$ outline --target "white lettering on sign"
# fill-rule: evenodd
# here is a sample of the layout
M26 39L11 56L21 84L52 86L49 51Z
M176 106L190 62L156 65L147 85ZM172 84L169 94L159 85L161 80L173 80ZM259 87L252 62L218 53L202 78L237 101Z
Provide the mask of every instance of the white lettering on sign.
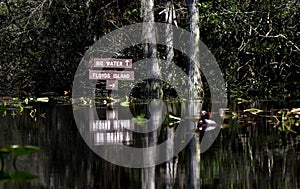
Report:
M95 61L95 67L104 67L104 61Z
M134 71L119 71L101 70L89 70L89 79L98 80L134 80Z
M121 61L108 61L106 62L107 66L114 67L122 67L123 66Z
M113 74L113 78L116 79L129 79L130 78L130 74L126 74L120 73L121 74L117 73L115 74Z
M109 73L92 73L92 78L94 78L98 80L102 80L111 79L111 74Z
M94 61L93 65L94 67L111 68L132 68L132 59L122 59L106 58L102 59L96 58L92 60Z

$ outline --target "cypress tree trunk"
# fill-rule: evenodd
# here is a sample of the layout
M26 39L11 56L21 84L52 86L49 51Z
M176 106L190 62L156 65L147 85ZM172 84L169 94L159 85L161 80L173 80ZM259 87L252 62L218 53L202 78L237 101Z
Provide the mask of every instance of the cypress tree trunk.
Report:
M169 71L168 75L168 79L169 79L177 73L172 73L171 66L174 55L173 42L173 32L171 24L173 24L174 18L175 20L175 15L173 1L171 0L165 0L165 20L166 24L168 24L165 31L165 38L166 50L165 55L167 64L165 69ZM176 177L178 162L178 158L172 159L166 163L166 189L173 188L174 188ZM166 152L166 156L169 158L173 155L174 151L174 142L171 142L167 147ZM166 132L166 134L167 138L171 137L174 133L174 128L171 128L167 127Z
M143 22L146 23L144 28L143 29L143 35L146 40L145 51L145 58L149 58L151 59L147 62L147 78L149 78L147 82L146 89L146 98L149 99L162 99L163 95L162 87L161 83L159 79L161 78L161 70L159 66L159 62L156 60L150 58L156 58L157 57L156 36L156 32L153 23L155 22L154 17L154 0L142 0L141 15L143 19Z
M145 58L156 58L157 53L156 42L156 36L155 29L153 24L155 20L154 19L154 0L141 0L141 14L144 23L146 23L143 29L143 36L146 40L145 49ZM158 63L155 59L150 59L150 61L147 61L146 70L147 68L147 79L148 77L146 88L146 99L152 99L156 98L157 88L157 84L156 79L150 79L153 78L161 78L160 69ZM155 189L155 167L150 167L142 169L142 189ZM151 146L156 145L157 139L157 131L147 134L144 138L144 143L143 147L146 148ZM150 156L144 157L145 161L147 162L151 161L155 161L156 157L156 150L153 150ZM150 121L147 127L152 127L154 123ZM146 115L149 117L155 115Z
M169 70L171 63L172 65L172 60L174 56L173 43L173 33L172 26L168 24L172 24L175 18L174 6L172 0L165 0L165 22L169 25L167 25L165 33L166 52L167 70ZM168 78L170 78L172 74L170 71Z
M187 100L188 116L198 116L201 108L200 100L199 102L198 99L203 96L203 87L201 79L199 50L200 32L198 24L199 20L199 12L197 7L198 1L196 0L187 0L188 13L188 17L189 31L191 32L192 36L189 41L188 51L187 52L188 56L187 65L187 72L190 78L189 83L189 102ZM197 150L201 147L195 144L200 141L194 137L189 143L187 148L188 152L188 168L187 166L188 174L188 189L194 189L199 188L200 172L199 166L200 162L200 152L198 155ZM192 122L189 122L187 126L188 128L192 129L194 126Z
M199 48L200 32L198 23L199 21L199 11L197 7L198 0L187 0L188 14L188 18L189 30L191 33L193 37L189 40L188 52L187 69L187 75L188 73L190 79L189 86L189 95L190 99L193 99L198 98L203 96L203 87L201 79L200 65L199 58ZM194 91L191 86L195 85Z

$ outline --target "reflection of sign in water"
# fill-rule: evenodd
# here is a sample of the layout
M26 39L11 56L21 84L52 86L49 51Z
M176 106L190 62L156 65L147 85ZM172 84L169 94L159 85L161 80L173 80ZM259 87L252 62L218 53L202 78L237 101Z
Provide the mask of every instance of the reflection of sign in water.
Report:
M90 129L92 134L93 132L94 136L94 145L104 145L109 143L118 144L131 144L133 140L133 133L134 132L130 131L134 126L133 122L130 120L91 120L90 123Z
M94 120L92 121L91 122L91 131L101 131L112 132L117 131L130 130L132 129L134 125L132 121L130 120Z
M116 132L104 133L98 132L94 133L94 145L104 145L109 143L118 144L126 144L128 145L132 143L133 137L132 132L128 131L123 131L125 132Z
M106 110L106 119L118 119L118 110L116 109L109 109L111 110Z

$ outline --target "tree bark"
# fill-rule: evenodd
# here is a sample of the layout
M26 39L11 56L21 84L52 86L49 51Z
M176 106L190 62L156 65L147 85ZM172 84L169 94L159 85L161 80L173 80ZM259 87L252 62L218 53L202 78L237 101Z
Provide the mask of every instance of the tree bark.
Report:
M156 84L155 79L153 80L150 78L160 78L161 76L160 69L158 63L155 59L157 55L156 40L156 36L155 29L153 24L155 20L154 19L154 0L141 0L141 15L145 24L143 30L143 35L145 39L145 58L150 58L146 65L147 73L147 79L148 77L146 88L146 99L152 98L151 99L155 98ZM147 168L142 169L142 189L155 189L155 166ZM157 135L157 131L148 134L148 136L144 138L145 146L143 147L147 147L151 146L156 145ZM150 156L144 157L146 161L154 161L157 155L154 149ZM149 125L151 127L154 122L150 122ZM154 115L152 115L146 115L150 117Z
M200 31L198 23L199 23L199 12L197 7L198 1L196 0L187 0L188 14L188 18L189 30L192 34L189 40L189 44L187 52L188 57L187 62L187 73L189 76L188 87L189 85L189 100L187 105L188 109L188 116L194 116L199 115L200 109L200 100L199 102L196 100L203 96L203 85L201 79L199 50L200 36ZM188 174L188 188L190 189L199 188L200 172L199 166L200 162L200 154L197 153L197 149L200 149L200 144L198 147L195 143L200 141L194 137L189 143L187 148L188 152L188 168L187 166ZM194 127L191 121L187 126L189 129Z
M166 37L165 36L166 50L166 56L167 66L167 70L169 70L171 64L174 56L173 41L173 32L171 24L173 24L174 16L175 16L174 11L174 6L172 0L165 0L165 21L167 24L165 33ZM172 74L170 72L168 78L171 77Z
M142 0L141 3L141 15L145 24L143 30L143 35L146 41L145 46L145 58L150 58L148 59L146 69L147 67L147 79L148 77L146 88L146 94L148 99L160 99L163 97L163 93L160 80L161 76L161 70L159 64L159 63L156 58L157 57L156 36L156 31L153 23L155 22L154 15L154 0Z
M166 70L169 70L168 76L168 80L175 74L171 72L171 66L174 55L173 42L173 32L171 24L173 24L173 22L175 18L175 14L174 9L173 0L165 0L165 21L167 25L166 27L165 34L165 38L166 50L165 54L166 60ZM171 161L166 162L166 189L173 188L175 183L177 168L177 166L178 158L173 158L169 160ZM172 141L167 147L166 152L166 156L169 158L173 155L174 151L174 141ZM166 132L167 138L168 140L174 133L174 128L167 128Z
M189 31L191 32L192 36L189 41L188 52L187 51L188 56L187 65L187 73L189 76L189 95L190 99L197 99L203 96L203 88L201 78L200 66L199 57L199 49L200 31L198 23L199 23L199 11L197 5L198 1L196 0L187 0L188 13L188 17Z

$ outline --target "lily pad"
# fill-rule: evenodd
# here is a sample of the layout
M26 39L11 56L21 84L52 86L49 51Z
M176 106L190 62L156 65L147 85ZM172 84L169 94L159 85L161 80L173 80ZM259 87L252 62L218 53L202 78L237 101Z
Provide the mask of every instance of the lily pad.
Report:
M11 180L11 181L16 182L22 182L31 180L36 179L39 177L37 176L26 172L20 171L16 171L10 174Z
M245 109L244 112L248 112L254 115L258 114L259 113L263 112L264 111L256 108L251 108L249 109Z
M39 97L41 98L37 98L36 101L37 102L49 102L49 98L47 97Z
M38 176L25 172L21 171L16 171L10 174L5 172L0 172L0 182L20 182L29 181L35 179L39 178L38 177Z
M17 156L31 154L35 152L39 151L39 148L35 146L25 145L27 146L12 145L8 147L9 150L11 154L17 157Z

